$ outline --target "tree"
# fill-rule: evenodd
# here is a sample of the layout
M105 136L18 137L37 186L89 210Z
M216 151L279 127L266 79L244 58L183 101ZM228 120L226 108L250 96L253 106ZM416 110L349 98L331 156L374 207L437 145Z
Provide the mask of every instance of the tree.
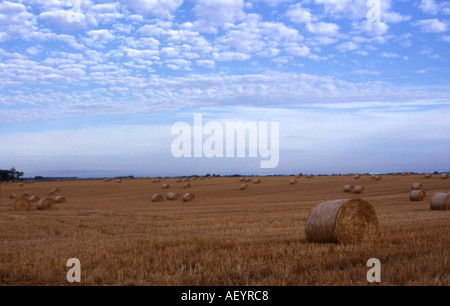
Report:
M3 181L17 180L24 175L24 172L18 171L17 171L14 167L9 170L0 170L0 180Z

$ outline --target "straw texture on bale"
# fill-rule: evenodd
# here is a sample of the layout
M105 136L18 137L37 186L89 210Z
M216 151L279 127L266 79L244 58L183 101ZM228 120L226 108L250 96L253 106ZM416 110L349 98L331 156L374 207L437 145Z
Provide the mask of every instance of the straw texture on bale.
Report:
M36 206L36 209L41 210L48 210L52 209L54 202L52 198L47 198L39 200Z
M195 200L195 196L191 193L186 193L183 197L183 202L190 202Z
M154 194L152 197L152 202L163 202L163 200L164 200L162 195L160 194Z
M414 183L411 188L411 190L421 190L423 187L421 183Z
M65 203L66 201L65 197L61 196L56 196L54 200L55 203Z
M360 185L356 186L355 186L353 190L354 193L356 194L360 194L364 192L365 191L365 187Z
M449 175L446 173L445 173L441 175L441 178L444 179L449 179Z
M174 200L178 200L180 197L180 195L176 193L172 192L170 192L169 194L168 192L167 199L167 200L174 201Z
M246 190L250 187L246 184L243 184L240 186L240 190Z
M295 179L291 179L289 182L290 185L293 185L297 183L297 180Z
M38 202L39 201L39 197L34 195L30 197L29 200L31 202Z
M362 199L357 198L349 200L345 199L324 202L316 206L310 213L307 220L306 229L306 237L309 242L323 242L340 243L345 245L350 244L358 244L364 241L372 239L378 232L379 222L375 211L370 203Z
M412 190L410 193L410 201L423 201L426 195L425 191L421 190Z
M15 202L15 210L18 211L27 211L31 210L31 206L30 201L26 198L17 198Z
M431 210L450 210L450 194L448 193L436 193L433 197L430 204Z
M353 193L354 189L354 186L350 184L348 184L344 186L344 192Z

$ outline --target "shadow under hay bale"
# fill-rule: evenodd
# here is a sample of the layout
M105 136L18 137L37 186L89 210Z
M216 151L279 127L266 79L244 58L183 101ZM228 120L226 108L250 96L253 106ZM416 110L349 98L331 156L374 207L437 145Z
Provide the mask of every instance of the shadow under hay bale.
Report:
M431 210L450 210L450 193L436 193L433 197L431 201L430 206Z
M370 203L362 199L357 198L349 200L345 199L324 202L316 206L310 213L308 217L305 231L308 242L333 243L338 243L346 245L351 244L356 244L373 239L378 232L379 222L374 209Z
M15 202L15 207L14 207L16 211L30 211L31 209L31 205L30 201L26 198L17 198Z

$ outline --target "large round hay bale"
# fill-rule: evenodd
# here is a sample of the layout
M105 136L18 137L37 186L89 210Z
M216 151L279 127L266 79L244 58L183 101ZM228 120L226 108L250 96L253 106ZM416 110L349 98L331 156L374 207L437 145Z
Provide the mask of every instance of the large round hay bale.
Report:
M190 188L191 186L191 184L190 183L186 183L185 185L184 183L184 188Z
M290 185L293 185L297 183L297 180L295 179L291 179L289 182Z
M410 201L423 201L426 196L426 195L425 191L421 190L412 190L409 197L410 199Z
M45 198L40 200L39 200L37 204L36 205L36 209L39 210L50 210L52 207L54 203L54 200L51 198Z
M310 213L307 220L306 229L306 237L309 242L328 242L346 244L357 244L371 239L377 234L379 224L377 216L374 209L370 203L362 199L357 198L349 200L347 199L330 201L324 202L316 206Z
M183 197L183 202L190 202L195 200L195 196L191 193L186 193Z
M164 199L162 195L160 194L154 194L152 197L152 202L163 202Z
M246 182L250 182L252 180L249 178L245 178L244 182L245 181Z
M169 192L167 195L167 200L174 201L174 200L178 200L180 197L180 195L176 193L172 192Z
M240 182L244 182L245 178L241 177L240 180Z
M374 178L375 181L380 181L382 178L382 176L380 175L376 175Z
M441 178L444 179L449 179L449 174L445 173L441 175Z
M414 183L411 188L411 190L421 190L423 187L421 183Z
M38 202L39 201L39 197L35 195L34 195L30 197L29 200L29 201L33 203L34 202Z
M350 184L348 184L344 186L344 192L351 193L355 192L354 191L354 186Z
M260 184L261 182L261 180L260 179L256 179L252 182L255 184Z
M163 184L162 187L162 189L169 189L170 187L170 185L168 184Z
M356 186L354 186L353 192L356 194L360 194L364 192L365 191L365 187L360 185Z
M432 174L431 173L427 173L426 175L425 173L425 178L427 178L427 179L432 177Z
M243 184L240 186L240 190L247 190L249 188L248 184Z
M9 197L9 199L17 199L17 195L15 194L10 194Z
M16 199L15 204L15 210L18 211L30 211L31 209L31 205L30 201L26 198L23 197L21 198Z
M431 210L450 210L450 193L436 193L433 197L430 204Z
M54 200L55 203L65 203L66 201L65 197L61 196L56 196Z

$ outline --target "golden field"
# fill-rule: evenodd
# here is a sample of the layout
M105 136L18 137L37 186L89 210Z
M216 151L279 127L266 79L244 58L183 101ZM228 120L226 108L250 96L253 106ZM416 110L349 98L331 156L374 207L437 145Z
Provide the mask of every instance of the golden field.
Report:
M385 176L378 182L367 175L362 175L359 180L349 176L318 176L311 178L297 178L298 184L289 185L290 177L263 177L260 184L249 183L249 190L240 191L241 181L236 177L190 180L191 188L186 189L172 177L155 184L149 179L135 179L105 182L100 180L37 182L19 187L17 183L1 185L0 214L0 285L74 285L66 281L66 261L71 258L79 258L81 266L81 285L154 285L163 286L182 285L249 286L389 285L450 286L450 211L430 211L430 200L435 192L450 192L450 181L435 175L427 180L423 175ZM380 232L375 240L354 246L310 243L305 240L305 226L310 211L318 204L325 201L360 197L371 203L379 219ZM53 187L58 187L67 201L47 211L38 211L33 204L30 212L14 211L14 200L9 199L10 194L22 195L26 191L43 199ZM190 192L197 196L194 202L170 201L151 203L152 194L160 193L165 196L170 191L182 194ZM381 283L368 283L366 261L371 258L378 258L381 263ZM427 195L424 201L410 203L409 196L412 183L421 182ZM342 192L345 184L363 185L366 191L360 195ZM162 189L162 183L170 184L170 188Z

